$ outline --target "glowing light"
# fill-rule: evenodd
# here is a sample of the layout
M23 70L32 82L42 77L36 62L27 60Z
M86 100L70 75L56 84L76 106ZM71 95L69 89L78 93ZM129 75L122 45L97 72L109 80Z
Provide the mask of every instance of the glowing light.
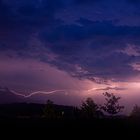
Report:
M90 92L98 90L100 88L92 88L88 90L86 91L89 92Z
M129 83L128 86L135 89L139 89L140 87L140 83L138 82L132 82L134 83Z

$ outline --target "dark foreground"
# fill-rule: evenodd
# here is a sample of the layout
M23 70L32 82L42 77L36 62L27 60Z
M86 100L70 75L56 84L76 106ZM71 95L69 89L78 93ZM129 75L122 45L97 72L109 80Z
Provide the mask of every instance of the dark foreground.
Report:
M28 134L35 136L40 134L40 136L51 137L61 136L62 137L66 134L68 138L69 137L77 135L80 137L88 137L92 136L93 138L96 137L106 137L109 139L132 136L133 138L140 135L140 120L138 119L127 118L119 119L104 119L84 120L52 120L29 118L25 118L19 119L11 118L5 119L7 118L1 118L0 121L0 127L2 131L0 132L6 132L7 134L11 132L16 135L19 134L22 136L24 136Z
M84 138L86 139L91 137L93 139L97 139L103 137L103 139L116 139L114 138L121 139L123 136L126 140L126 136L127 137L135 139L136 136L140 137L140 117L134 118L125 116L113 117L108 117L93 119L85 119L81 118L77 115L74 114L74 112L73 107L59 106L55 106L55 109L59 112L65 112L64 116L59 117L54 119L50 118L45 118L43 117L43 113L44 105L34 104L27 104L23 103L25 104L16 104L4 105L0 105L0 136L4 135L4 138L9 137L15 136L19 139L23 138L24 137L29 138L28 135L31 135L32 138L38 136L40 140L42 136L44 138L42 139L53 138L57 139L60 138L69 139L69 138L73 139L77 135L79 140L79 138Z

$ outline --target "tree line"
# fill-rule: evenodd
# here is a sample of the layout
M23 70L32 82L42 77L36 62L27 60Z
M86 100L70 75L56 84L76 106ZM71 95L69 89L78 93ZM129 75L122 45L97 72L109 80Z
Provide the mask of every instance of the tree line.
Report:
M88 98L84 101L82 103L80 107L73 107L73 117L78 118L89 119L98 118L111 117L115 117L119 115L123 110L125 108L122 104L121 106L119 100L120 102L121 97L118 97L116 96L112 93L104 92L103 95L105 98L105 103L103 105L97 104L95 102L92 98ZM46 103L45 107L43 111L44 117L50 119L63 118L65 115L65 111L63 111L59 112L55 110L54 103L52 101L48 100ZM135 105L130 115L132 117L140 117L140 107L137 105Z

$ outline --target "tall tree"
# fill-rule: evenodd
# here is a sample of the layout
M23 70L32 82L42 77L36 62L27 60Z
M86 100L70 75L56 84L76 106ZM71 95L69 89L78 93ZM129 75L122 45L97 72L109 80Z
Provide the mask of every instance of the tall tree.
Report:
M105 96L106 103L104 103L104 105L100 108L104 109L102 110L109 114L113 116L121 112L124 108L124 106L121 106L119 103L119 99L120 101L121 97L116 97L113 93L109 93L107 92L102 94Z
M133 108L133 109L130 115L132 117L140 117L140 107L137 105L136 104Z
M98 105L91 99L93 98L87 98L85 102L82 103L81 109L82 113L84 116L85 117L89 119L92 118L97 118L102 116L103 114L100 109Z
M55 119L56 118L56 114L53 102L50 100L49 99L46 103L44 110L44 114L45 118L50 119Z

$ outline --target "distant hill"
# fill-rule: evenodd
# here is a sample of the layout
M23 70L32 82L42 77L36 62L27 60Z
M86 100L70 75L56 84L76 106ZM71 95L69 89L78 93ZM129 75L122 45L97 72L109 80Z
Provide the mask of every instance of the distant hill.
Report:
M0 107L0 117L11 117L24 116L28 116L33 117L31 116L35 117L44 115L43 114L43 111L45 107L45 105L44 104L28 103L13 103L11 104L1 104ZM75 109L71 106L55 105L54 106L55 110L60 112L64 112L65 113L65 117L70 117L74 114L71 113L73 113L73 109Z

